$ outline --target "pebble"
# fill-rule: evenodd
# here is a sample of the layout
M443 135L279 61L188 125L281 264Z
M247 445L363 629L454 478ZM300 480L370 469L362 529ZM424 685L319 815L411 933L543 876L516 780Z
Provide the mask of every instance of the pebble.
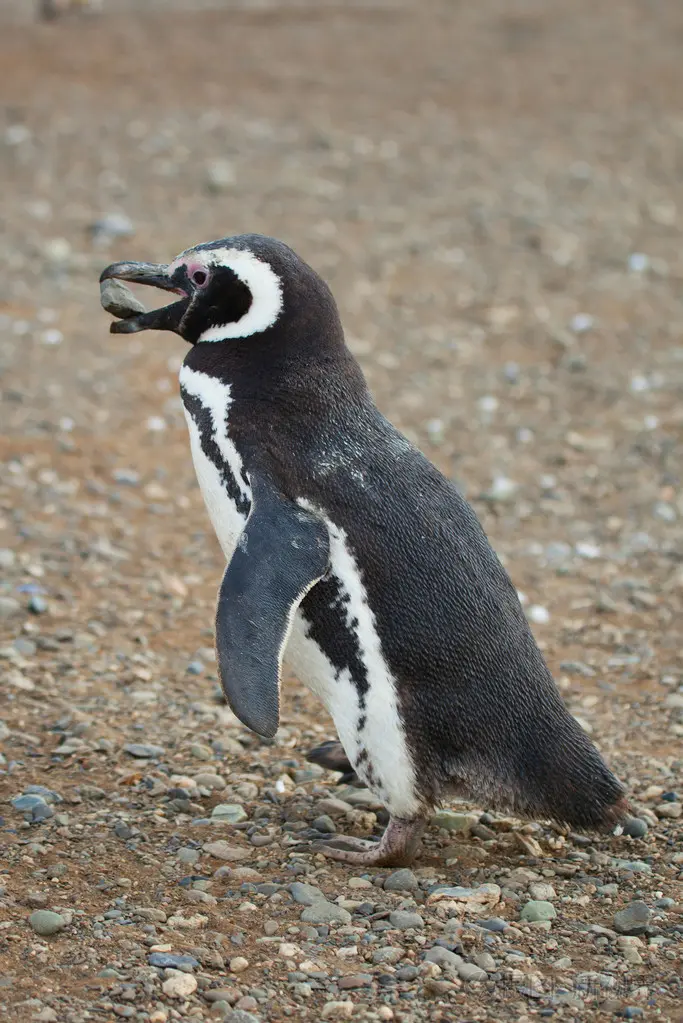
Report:
M659 818L672 819L677 819L681 817L683 813L683 803L676 801L671 801L669 802L663 802L655 807L655 812Z
M222 1023L260 1023L259 1018L250 1012L241 1009L235 1008L223 1016Z
M165 751L164 747L149 744L133 743L124 744L123 751L136 758L145 759L155 759L164 755Z
M178 970L184 972L188 972L198 968L200 964L198 960L192 956L183 954L165 953L154 952L150 954L147 959L149 965L160 968L169 968Z
M0 619L7 619L22 612L22 606L19 601L13 598L4 596L0 596Z
M315 886L301 882L294 882L288 888L293 900L299 904L306 906L311 906L320 901L327 901L323 892Z
M353 1015L354 1009L354 1002L350 1001L330 1001L324 1004L321 1013L322 1019L341 1018L349 1018Z
M253 851L231 845L227 842L223 840L210 842L203 845L203 851L215 858L225 860L231 862L239 862L249 858L253 855Z
M471 813L457 813L453 811L443 809L436 812L430 820L430 825L436 827L442 828L450 832L462 833L464 835L469 833L473 824L477 823L479 819L479 815Z
M338 986L340 990L354 990L372 986L373 978L371 974L359 973L345 976L339 979Z
M384 964L382 963L394 964L401 960L405 955L405 951L401 948L393 946L385 946L374 951L372 955L372 962L375 964Z
M249 963L247 959L243 957L238 956L230 959L229 966L232 973L242 973L249 967Z
M247 819L248 815L240 804L219 804L213 808L211 816L212 820L224 821L228 823L238 823Z
M623 935L639 935L645 933L652 917L652 912L643 901L637 900L632 902L624 909L616 913L613 920L614 930Z
M42 936L50 936L58 933L64 929L67 925L67 920L62 916L55 912L47 910L37 910L29 916L29 923L34 932Z
M395 871L386 878L383 886L386 891L410 891L419 888L419 881L411 869L404 868Z
M197 979L191 974L180 971L168 970L169 975L162 985L163 993L170 997L179 999L187 998L196 992L198 986Z
M398 930L421 929L425 926L423 918L420 914L403 910L396 910L391 912L389 917L390 923L393 928Z
M117 319L127 319L145 312L146 308L123 282L114 280L108 280L101 283L100 288L100 302L104 310ZM130 482L120 478L115 481L121 483Z
M317 924L325 924L336 923L349 924L352 919L351 914L340 906L336 905L325 900L320 900L304 909L300 918L302 922Z
M626 820L623 825L623 830L624 834L635 839L640 839L645 837L648 833L648 825L646 821L637 817L633 817Z
M550 884L537 882L534 882L529 885L529 893L534 901L549 901L557 897L555 889Z
M555 908L551 902L543 900L531 900L525 904L520 914L520 919L525 922L548 921L555 919L557 915Z
M486 971L473 963L463 963L458 970L458 975L460 979L469 982L475 982L487 980L488 976Z
M436 945L427 951L424 956L425 961L434 963L445 969L457 972L460 967L463 963L463 958L459 955L442 946Z

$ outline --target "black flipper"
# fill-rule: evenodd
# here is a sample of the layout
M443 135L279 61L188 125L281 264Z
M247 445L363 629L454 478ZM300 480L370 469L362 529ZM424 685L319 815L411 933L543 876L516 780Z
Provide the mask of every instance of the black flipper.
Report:
M341 772L341 776L336 784L349 784L360 788L365 787L365 783L359 778L349 760L339 740L327 740L309 752L306 756L307 760L332 771Z
M216 646L219 674L226 699L237 717L248 727L264 737L272 737L278 729L282 656L296 611L306 593L325 575L329 565L329 537L326 524L314 514L302 509L284 497L268 481L252 478L252 503L249 517L224 575L219 591L216 615Z

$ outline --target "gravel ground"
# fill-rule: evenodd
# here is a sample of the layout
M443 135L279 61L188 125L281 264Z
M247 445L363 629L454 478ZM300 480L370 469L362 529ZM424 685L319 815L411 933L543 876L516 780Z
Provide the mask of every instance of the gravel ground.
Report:
M683 489L680 457L683 421L683 121L681 117L683 10L677 3L479 0L478 4L415 3L268 9L125 16L112 1L103 17L4 25L1 32L0 359L3 437L0 441L0 599L2 678L0 785L0 1013L11 1023L334 1020L377 1020L682 1019L683 824ZM637 817L622 836L599 839L458 804L436 815L414 870L354 872L309 851L310 838L339 829L360 834L383 827L384 813L365 790L347 789L303 759L306 750L334 731L297 681L289 680L280 732L270 744L247 732L224 706L217 688L210 624L222 562L195 484L175 382L184 344L170 334L112 338L98 303L97 274L117 257L164 260L195 242L247 230L275 234L290 243L331 281L349 334L383 410L467 491L525 600L529 616L570 707L628 785Z

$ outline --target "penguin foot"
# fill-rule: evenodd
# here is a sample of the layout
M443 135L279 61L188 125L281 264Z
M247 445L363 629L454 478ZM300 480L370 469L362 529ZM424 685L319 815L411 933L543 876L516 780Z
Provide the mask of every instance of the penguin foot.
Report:
M364 783L359 779L342 746L338 740L328 740L312 750L306 756L307 760L333 771L342 772L337 784L349 784L358 787L364 787Z
M410 819L391 817L389 822L379 842L352 837L341 837L327 842L314 844L314 849L333 859L349 864L365 866L410 866L419 852L421 835L426 825L426 819L421 817Z

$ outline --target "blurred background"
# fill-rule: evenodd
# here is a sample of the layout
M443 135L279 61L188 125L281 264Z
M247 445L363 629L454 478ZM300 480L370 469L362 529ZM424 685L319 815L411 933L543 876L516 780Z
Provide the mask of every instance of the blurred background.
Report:
M101 0L99 13L18 0L0 0L0 576L5 756L0 779L9 799L51 771L55 789L73 793L86 781L125 805L115 784L126 778L142 804L161 776L146 766L137 779L124 745L133 741L166 749L180 774L197 773L197 743L227 770L291 772L285 761L332 731L298 685L290 685L279 742L266 750L213 700L212 604L223 564L195 485L176 380L185 345L169 333L114 337L98 302L98 274L109 262L123 258L165 261L197 242L248 231L272 234L289 243L331 283L348 335L382 410L467 492L510 572L565 697L627 782L660 837L638 855L672 851L676 814L654 811L667 791L680 816L683 654L683 503L681 448L683 425L683 6L658 0L360 0L356 2ZM131 854L125 870L152 900L158 875ZM99 870L107 875L135 841L99 850ZM20 940L11 949L13 968L23 977ZM68 898L89 899L86 875ZM63 843L48 820L41 841ZM14 991L27 995L36 979L27 975Z

